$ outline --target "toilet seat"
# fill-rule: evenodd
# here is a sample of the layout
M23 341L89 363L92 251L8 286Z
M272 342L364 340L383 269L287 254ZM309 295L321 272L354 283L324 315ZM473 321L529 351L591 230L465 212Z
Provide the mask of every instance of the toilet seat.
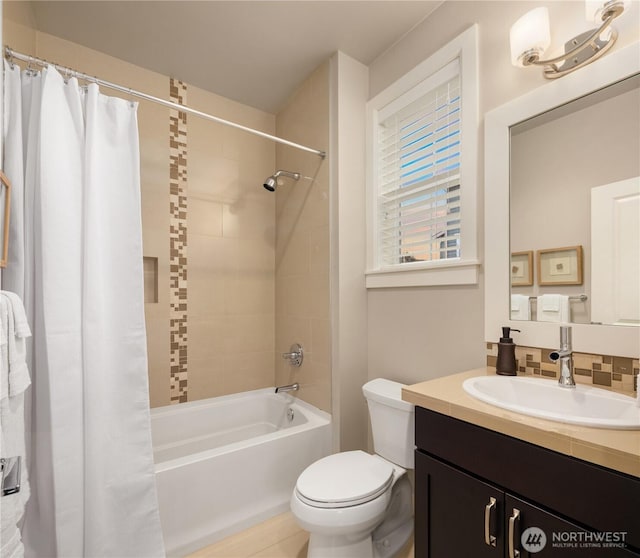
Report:
M314 463L305 469L298 479L295 490L297 497L303 502L310 506L318 508L342 508L360 505L375 499L388 490L393 483L394 475L394 468L390 463L359 450L334 454L326 457Z

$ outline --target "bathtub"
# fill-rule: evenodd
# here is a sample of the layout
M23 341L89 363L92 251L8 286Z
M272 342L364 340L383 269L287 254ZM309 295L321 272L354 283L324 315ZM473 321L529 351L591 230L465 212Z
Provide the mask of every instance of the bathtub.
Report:
M155 468L160 514L167 556L182 556L289 509L289 500L297 478L307 465L330 453L330 415L287 394L275 394L273 387L243 393L152 409L151 418Z

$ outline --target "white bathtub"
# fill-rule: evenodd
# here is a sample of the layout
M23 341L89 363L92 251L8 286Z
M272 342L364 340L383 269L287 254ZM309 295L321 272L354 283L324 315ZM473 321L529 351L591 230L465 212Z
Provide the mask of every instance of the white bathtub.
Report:
M298 475L311 463L330 453L330 415L286 394L275 394L273 387L244 393L153 409L151 415L155 467L160 513L167 556L182 556L287 510L290 497ZM290 408L293 412L293 420L288 418Z

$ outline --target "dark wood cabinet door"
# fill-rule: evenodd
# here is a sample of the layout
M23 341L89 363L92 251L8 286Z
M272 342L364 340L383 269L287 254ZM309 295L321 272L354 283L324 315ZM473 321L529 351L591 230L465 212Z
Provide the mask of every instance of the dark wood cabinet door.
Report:
M504 554L504 494L498 489L471 476L417 451L416 458L415 558L502 558Z
M632 558L638 555L625 548L608 546L595 540L590 540L585 530L566 520L511 495L505 494L505 521L503 528L505 535L505 557L510 558L510 546L520 552L520 558ZM612 534L611 538L617 538L622 535L616 536Z

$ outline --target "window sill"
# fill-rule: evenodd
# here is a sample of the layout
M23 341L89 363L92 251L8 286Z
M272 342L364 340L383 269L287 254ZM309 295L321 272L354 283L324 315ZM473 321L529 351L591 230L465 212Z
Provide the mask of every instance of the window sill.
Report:
M478 273L480 264L476 259L463 261L423 264L414 265L408 264L391 268L385 268L378 270L370 270L365 273L367 289L382 288L405 287L462 285L472 285L478 283Z

